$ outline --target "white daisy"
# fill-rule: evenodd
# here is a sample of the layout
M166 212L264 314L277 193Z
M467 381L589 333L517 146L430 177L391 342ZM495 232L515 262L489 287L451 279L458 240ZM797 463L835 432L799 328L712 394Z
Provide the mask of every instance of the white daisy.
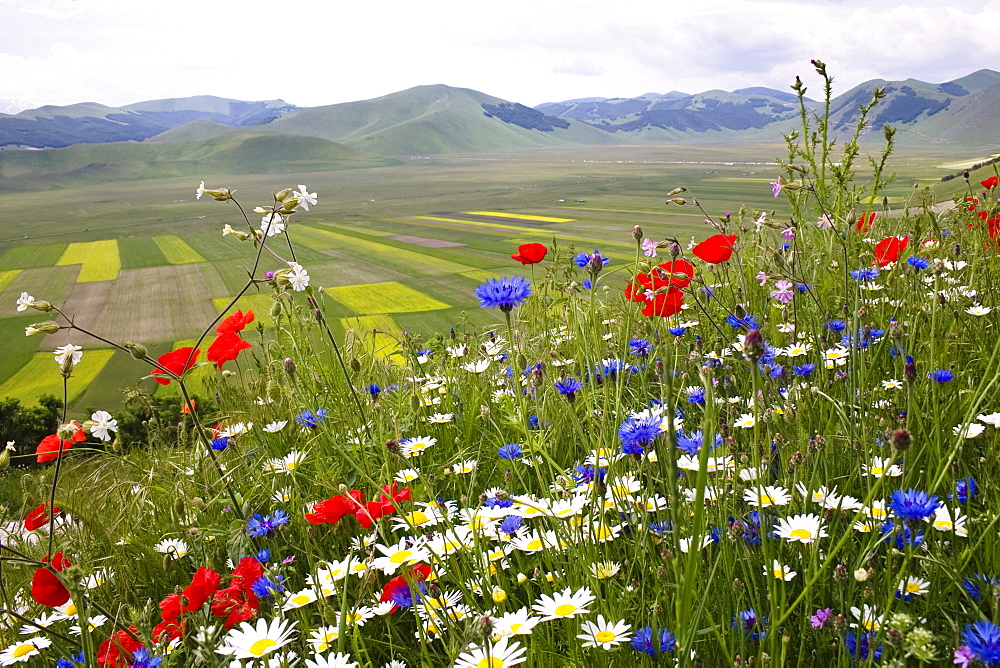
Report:
M630 625L623 620L612 623L605 620L602 615L598 615L597 622L585 621L580 625L582 633L576 636L579 639L583 640L583 647L600 647L605 650L609 650L613 647L631 640Z
M216 653L233 657L237 659L259 659L293 641L293 629L297 622L275 618L269 623L264 619L258 619L255 626L243 621L238 628L231 629L223 640L223 645L216 649Z

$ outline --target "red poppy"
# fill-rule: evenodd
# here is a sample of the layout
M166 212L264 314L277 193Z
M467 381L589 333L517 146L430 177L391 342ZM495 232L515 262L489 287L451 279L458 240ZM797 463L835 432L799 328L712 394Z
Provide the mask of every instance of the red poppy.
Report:
M971 202L971 203L967 208L968 211L975 211L979 203L978 198L974 197L966 197L964 201Z
M49 522L49 514L47 510L47 503L43 503L28 513L24 521L24 526L27 531L33 531L45 525ZM53 509L53 513L59 513L61 509L57 505Z
M196 407L196 401L193 399L184 404L181 408L179 412L182 414L190 414Z
M159 357L157 361L160 367L174 374L178 377L182 375L194 365L201 351L189 346L187 346L164 354ZM158 384L166 385L170 384L172 378L163 378L158 377L154 378ZM159 369L153 369L152 375L161 375L165 373Z
M376 520L395 512L395 504L410 499L410 491L408 487L397 493L395 481L390 490L389 486L383 486L383 492L378 501L366 503L355 511L355 516L361 526L366 529L370 528Z
M166 621L172 619L176 620L181 614L199 610L202 606L218 589L220 581L220 574L208 568L201 567L192 578L191 584L186 587L181 594L170 594L160 603L161 611L161 618Z
M351 490L348 495L338 495L326 500L315 503L312 512L305 514L305 520L312 524L337 523L345 515L354 514L364 502L364 494L357 490Z
M143 647L142 643L134 639L130 634L120 630L99 645L96 657L98 665L102 668L126 668L132 664L132 656L135 651ZM128 630L137 636L137 632L134 626L130 626Z
M61 552L57 552L50 561L47 557L41 561L50 565L37 568L32 578L31 589L32 598L41 605L54 608L65 604L70 598L70 592L55 573L63 570L71 565Z
M420 582L426 581L432 570L430 566L426 564L418 564L407 569L403 575L392 578L384 585L380 598L380 602L387 602L393 600L393 595L398 592L404 591L409 589L410 583L417 587ZM390 612L394 612L400 608L395 605Z
M725 235L719 234L713 236L698 244L692 250L692 254L709 263L714 264L728 261L732 256L737 237L736 235Z
M39 444L36 449L36 462L41 463L49 462L58 458L59 452L69 449L76 442L80 442L86 440L86 433L81 429L77 429L71 439L63 440L56 434L50 435L44 438Z
M981 185L986 189L992 189L997 187L1000 182L1000 178L993 176L981 182Z
M254 321L255 315L253 311L249 310L244 314L241 310L237 310L236 313L228 317L222 321L215 331L220 334L227 332L238 332L243 330L245 326Z
M664 317L668 317L681 311L683 300L683 292L678 289L672 289L666 292L662 292L654 295L652 300L647 300L642 312L644 316L650 317L657 316Z
M875 248L875 263L880 267L884 267L899 260L899 255L908 245L909 241L909 237L890 237L884 239L877 244Z
M856 223L856 231L860 233L867 233L870 229L878 213L874 211L862 216Z
M251 348L252 344L244 340L236 333L232 331L226 331L218 336L209 347L206 354L207 360L216 364L220 370L226 361L235 360L241 350Z
M520 262L524 265L534 264L542 261L547 253L547 247L540 243L529 243L520 245L518 254L511 255L511 258Z
M263 567L254 557L244 557L234 570L233 577L227 588L215 591L211 608L212 614L218 617L226 617L224 624L226 629L230 629L238 623L249 619L255 616L259 609L259 599L252 590L252 585L263 576Z

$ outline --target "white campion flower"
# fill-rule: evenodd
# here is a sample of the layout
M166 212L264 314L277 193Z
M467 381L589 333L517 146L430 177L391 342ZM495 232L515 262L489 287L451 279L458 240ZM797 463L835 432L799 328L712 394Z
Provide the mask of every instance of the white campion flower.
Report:
M69 368L73 367L82 359L82 347L70 344L57 348L54 352L54 359L61 367L69 364Z
M17 300L17 311L22 312L33 305L35 301L34 297L30 295L26 292L22 292L20 296Z
M296 198L305 211L309 211L309 205L316 205L318 201L317 197L317 193L309 193L307 187L304 185L298 185L299 191L293 191L292 196Z
M298 291L304 291L309 284L310 278L306 270L299 263L289 262L290 272L287 276L288 281L293 290Z
M974 422L967 424L961 424L953 427L953 433L957 436L962 436L967 439L973 438L981 434L985 429L985 425Z
M262 233L264 233L269 237L282 233L286 229L281 215L276 212L268 213L262 217L260 229Z
M202 181L196 190L196 200L200 200L205 191L205 183L206 182Z
M103 441L109 441L112 439L111 432L118 432L117 420L112 418L111 414L106 411L101 410L92 414L91 419L93 423L90 427L91 434Z

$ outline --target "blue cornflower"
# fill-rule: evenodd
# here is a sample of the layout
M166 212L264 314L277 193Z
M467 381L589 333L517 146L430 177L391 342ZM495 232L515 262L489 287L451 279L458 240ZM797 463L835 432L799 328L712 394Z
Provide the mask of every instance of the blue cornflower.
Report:
M579 252L574 256L573 261L579 268L586 268L596 257L601 263L601 267L606 266L610 263L610 259L607 257L602 255L596 248L592 255L585 252Z
M852 271L851 275L854 280L858 282L863 282L875 280L881 275L877 268L872 267L872 268L861 269Z
M631 353L640 356L646 356L650 354L652 346L648 340L640 338L633 338L628 345Z
M853 348L867 349L870 345L876 341L885 334L885 330L874 328L866 327L858 330L856 337L850 333L844 334L841 340L841 344L846 347Z
M937 496L932 496L924 492L911 488L905 491L894 490L892 494L892 500L889 505L896 515L907 520L922 520L934 515L936 510L941 504Z
M509 499L501 499L497 497L488 497L483 504L492 509L498 509L509 508L513 506L514 502Z
M839 333L846 329L847 323L843 320L830 320L825 323L824 326L827 330L834 332Z
M691 388L689 392L688 391L687 401L694 404L704 404L706 391L704 387L696 386Z
M637 418L629 418L621 423L618 433L625 454L642 454L645 446L652 444L661 431L662 418L653 414L652 416Z
M221 436L214 439L209 443L213 450L222 451L228 447L230 438L227 436Z
M682 335L687 331L684 327L679 326L675 327L669 329L669 332L673 335L678 337Z
M606 470L603 468L596 468L590 465L578 465L574 468L576 472L571 475L578 486L581 485L589 484L595 481L601 482L605 479Z
M968 594L974 599L978 600L982 598L982 585L988 585L992 586L997 585L1000 581L996 578L980 573L976 573L964 579L962 585Z
M132 662L129 668L159 668L162 661L162 657L151 655L151 650L144 647L140 647L132 652Z
M863 633L856 637L855 632L848 631L845 639L845 643L852 657L859 660L869 659L869 654L876 659L880 659L882 652L882 645L880 644L874 648L871 647L876 637L876 633L872 632Z
M319 409L314 413L309 410L302 410L296 418L297 423L310 428L315 428L321 422L325 421L327 413L327 409Z
M431 349L421 349L416 352L417 356L425 357L429 357L435 352Z
M247 526L248 534L255 537L270 536L282 525L288 523L290 518L287 512L279 509L275 511L273 515L263 516L256 514L247 519Z
M255 559L260 563L263 564L267 563L270 559L272 555L271 551L267 548L263 548L255 555Z
M701 290L705 296L706 299L711 299L714 295L714 289L710 286L701 286Z
M582 287L586 290L592 290L595 285L589 278L584 280L581 284Z
M703 443L704 435L702 430L693 430L689 436L682 430L677 430L676 435L678 448L687 454L693 456L697 454ZM722 444L722 438L720 434L716 434L714 445L709 446L711 450Z
M646 626L636 630L631 640L631 646L638 651L651 655L672 651L676 648L677 642L673 634L668 630L664 628L659 628L659 647L654 646L654 634L651 626Z
M736 628L742 630L747 636L749 640L758 640L766 637L766 631L764 627L767 622L767 617L758 617L754 609L750 608L751 609L739 611L733 618L732 625Z
M800 282L795 285L796 289L800 292L805 292L811 289L811 285L809 284Z
M514 307L523 303L531 293L530 282L521 276L505 277L498 279L490 279L475 289L475 296L480 299L482 308L498 308L505 313L509 313Z
M376 400L382 391L379 385L373 383L368 386L368 391L372 398Z
M966 503L977 494L978 487L975 481L972 477L968 477L956 481L956 494L948 496L952 499L957 499L959 503Z
M747 519L743 520L729 517L729 528L731 532L742 534L743 541L752 546L758 546L762 544L761 534L760 536L761 518L759 511L750 511Z
M408 609L412 608L414 604L414 593L409 586L393 588L390 598L394 604L401 608ZM427 591L426 585L422 580L413 584L417 587L416 596L418 602Z
M726 319L727 323L733 327L738 328L742 327L748 329L756 329L758 326L758 322L755 316L748 314L744 314L741 318L733 314L729 314Z
M904 526L897 526L893 521L885 521L879 530L884 535L883 542L891 542L898 551L905 551L907 547L917 548L923 543L925 537L922 531L912 529L904 523Z
M499 448L497 453L499 457L509 460L513 460L522 456L523 450L521 445L517 443L511 443L503 445Z
M803 377L807 377L815 371L816 367L816 363L807 363L800 365L793 365L793 372L797 375Z
M927 268L931 265L931 261L927 259L916 256L911 256L905 261L910 265L914 267L919 270L922 270Z
M946 369L937 369L932 371L928 372L928 378L938 383L944 383L953 380L954 374L950 371Z
M563 395L567 395L567 399L571 401L575 399L575 393L580 391L584 388L582 382L571 377L558 380L554 383L554 387Z
M499 527L500 531L508 537L512 537L523 526L523 519L517 515L508 515L500 522Z
M975 654L977 659L987 665L995 665L1000 664L1000 627L993 623L986 620L981 620L966 626L961 638L964 644Z
M283 583L284 577L281 575L277 575L274 581L270 580L267 576L261 576L251 585L251 589L259 598L272 597L277 593L285 591Z

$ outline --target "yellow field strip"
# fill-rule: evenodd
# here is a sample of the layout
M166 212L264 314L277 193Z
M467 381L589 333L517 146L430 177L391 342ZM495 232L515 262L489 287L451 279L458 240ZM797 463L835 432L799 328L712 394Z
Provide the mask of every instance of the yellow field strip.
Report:
M116 280L121 267L120 258L117 239L88 242L70 243L56 263L57 266L82 264L76 283Z
M10 270L0 271L0 290L4 289L13 282L13 280L24 270L18 269Z
M63 384L58 366L50 352L40 352L34 354L32 358L12 376L0 385L0 396L18 398L25 406L35 403L40 395L47 394L62 396ZM73 374L68 383L68 399L71 403L85 391L115 354L115 350L103 349L86 349L81 360L74 369Z
M539 222L545 222L558 223L573 222L574 219L559 218L551 217L501 212L479 211L467 211L466 214L475 215L523 220Z
M653 211L633 210L602 208L598 208L566 207L570 210L575 211L598 212L627 213L660 216L700 216L700 213L687 213L679 211L667 211L657 212Z
M333 232L319 228L298 225L297 230L314 236L320 236L342 244L350 245L372 251L417 265L434 269L447 273L458 273L475 269L469 266L408 250L399 248L381 243Z
M326 288L325 291L330 297L359 314L364 315L413 312L420 312L450 308L451 306L430 297L410 287L398 282L377 283Z
M417 220L422 220L465 225L501 230L514 231L529 233L536 232L536 228L532 228L477 221L472 221L460 219L455 219L431 216L412 216L411 218Z

